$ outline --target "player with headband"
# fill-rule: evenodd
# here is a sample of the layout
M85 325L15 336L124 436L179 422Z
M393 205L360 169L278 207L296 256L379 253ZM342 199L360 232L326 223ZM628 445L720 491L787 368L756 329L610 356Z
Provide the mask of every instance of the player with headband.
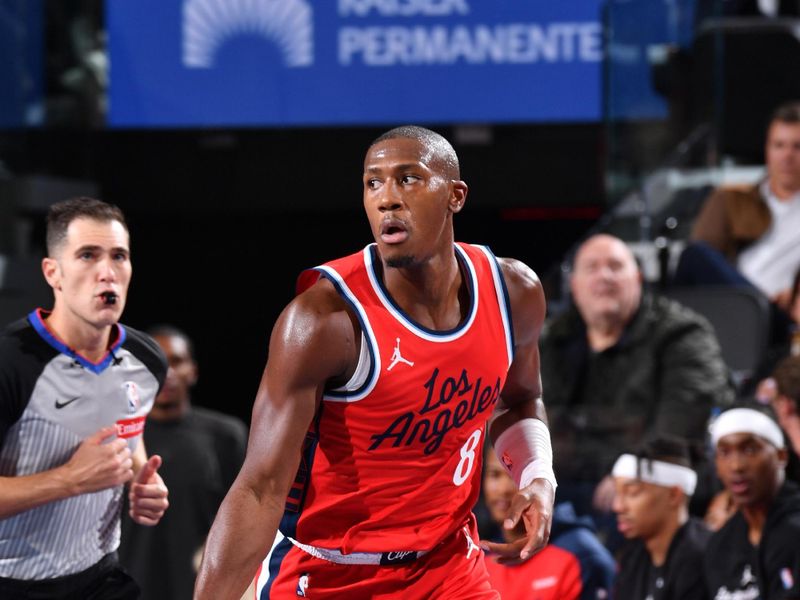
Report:
M696 488L697 474L692 468L687 444L680 438L662 436L645 443L636 453L622 454L611 469L616 491L613 508L617 515L619 530L628 541L623 548L614 597L626 600L702 600L707 599L702 563L703 552L711 534L701 521L689 516L688 503Z
M705 557L705 567L710 597L715 599L784 600L800 598L800 486L785 479L787 451L781 430L769 416L750 408L735 408L722 413L710 427L711 439L715 449L717 473L737 510L723 527L711 536Z

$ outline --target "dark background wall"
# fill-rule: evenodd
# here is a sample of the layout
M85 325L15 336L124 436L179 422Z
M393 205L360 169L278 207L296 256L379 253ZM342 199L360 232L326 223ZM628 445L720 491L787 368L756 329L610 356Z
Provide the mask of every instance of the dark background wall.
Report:
M280 310L292 298L295 279L300 270L357 250L372 240L361 207L361 168L365 147L386 128L335 129L130 131L30 130L0 134L0 151L12 172L94 181L101 197L124 208L131 228L134 276L123 322L141 329L165 321L185 329L195 340L201 373L195 401L247 418L266 357L269 333ZM602 210L602 127L594 125L509 126L465 129L431 126L453 140L462 162L462 176L470 186L467 208L456 219L457 239L489 244L496 254L523 259L544 278L565 252L592 223ZM34 247L43 244L42 214L32 214Z

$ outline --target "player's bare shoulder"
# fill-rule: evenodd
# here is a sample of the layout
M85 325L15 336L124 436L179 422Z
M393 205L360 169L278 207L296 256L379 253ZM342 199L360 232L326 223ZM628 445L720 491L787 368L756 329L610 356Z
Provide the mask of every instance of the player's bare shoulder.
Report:
M527 265L521 261L511 258L497 258L507 287L511 309L515 338L520 342L530 337L537 338L545 317L546 305L545 298L541 282L536 273Z
M289 303L279 317L274 327L270 344L270 356L274 350L291 355L309 368L316 371L312 364L332 378L346 375L354 366L358 357L360 335L357 320L345 302L335 289L332 283L325 278L321 278Z

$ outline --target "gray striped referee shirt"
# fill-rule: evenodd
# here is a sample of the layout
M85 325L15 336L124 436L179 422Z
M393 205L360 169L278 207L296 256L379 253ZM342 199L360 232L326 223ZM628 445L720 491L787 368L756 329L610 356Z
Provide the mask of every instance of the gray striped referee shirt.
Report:
M83 440L104 426L116 424L118 437L126 438L132 451L141 437L145 418L166 375L166 363L158 346L143 333L118 325L116 340L103 360L94 364L68 348L46 328L43 311L34 311L28 317L13 324L0 336L0 476L22 476L49 470L66 463ZM49 579L84 571L118 548L123 485L97 492L79 495L46 504L0 521L0 577L27 580Z

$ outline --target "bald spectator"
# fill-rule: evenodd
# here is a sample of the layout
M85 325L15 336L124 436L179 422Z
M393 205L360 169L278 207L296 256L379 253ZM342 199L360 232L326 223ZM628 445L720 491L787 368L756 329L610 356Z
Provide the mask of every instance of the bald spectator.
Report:
M643 293L641 274L633 255L622 240L601 233L586 240L576 253L570 285L575 306L547 323L541 339L541 371L553 436L555 468L559 478L558 501L571 501L582 514L593 512L611 531L615 530L611 507L614 485L609 473L614 460L627 448L636 447L648 437L668 433L702 446L711 407L728 405L733 395L716 337L707 320L673 301Z

